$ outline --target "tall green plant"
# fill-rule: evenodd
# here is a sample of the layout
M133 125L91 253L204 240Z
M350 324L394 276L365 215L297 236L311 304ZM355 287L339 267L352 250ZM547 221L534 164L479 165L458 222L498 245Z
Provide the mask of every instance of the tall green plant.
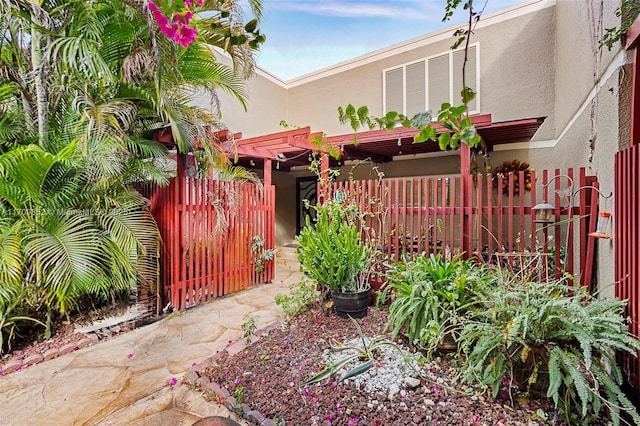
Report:
M5 284L0 289L0 354L11 349L11 344L16 332L23 323L30 322L45 325L38 320L19 312L23 309L24 291L22 287L10 284Z
M396 263L387 275L388 283L385 292L392 300L389 310L388 326L391 330L394 338L402 332L412 343L425 349L430 353L437 349L446 340L455 341L462 326L461 318L477 301L478 293L486 287L487 281L484 270L474 264L474 260L464 260L461 254L453 256L432 253L430 256L416 256L414 260L407 260Z
M640 425L640 417L620 387L623 377L616 360L616 352L621 351L635 355L640 348L640 342L629 333L622 314L626 302L613 299L596 299L588 294L584 287L567 285L563 282L540 283L515 281L502 279L494 291L486 293L461 334L462 345L468 356L464 371L464 380L488 387L495 398L504 382L511 383L546 394L559 407L566 422L588 423L590 419L599 418L603 407L607 409L614 424L619 424L623 410Z
M243 79L253 72L255 53L264 39L257 29L257 20L246 30L242 24L242 9L236 1L210 2L200 10L206 18L199 25L205 26L195 43L183 49L159 33L143 2L110 0L28 1L0 2L0 31L5 35L0 41L0 88L11 89L9 94L0 89L0 136L0 144L6 149L14 145L36 142L51 153L72 142L77 142L77 149L84 156L96 179L126 174L133 180L167 181L158 158L166 157L166 149L151 140L153 130L169 127L181 153L191 151L196 145L203 148L209 163L219 167L229 166L225 156L220 153L213 129L221 128L218 114L196 104L195 99L207 93L214 101L217 89L232 93L244 106L247 98ZM212 46L217 46L231 54L235 67L230 67L216 60ZM261 14L261 1L253 0L248 3L258 18ZM22 132L11 131L17 122L22 126Z
M344 199L338 197L324 201L314 207L316 214L313 224L308 216L306 226L296 238L299 245L297 252L302 269L310 278L326 290L337 292L351 292L363 286L368 287L368 283L358 282L359 275L368 265L368 261L371 254L371 248L362 238L355 220L357 206L350 204Z

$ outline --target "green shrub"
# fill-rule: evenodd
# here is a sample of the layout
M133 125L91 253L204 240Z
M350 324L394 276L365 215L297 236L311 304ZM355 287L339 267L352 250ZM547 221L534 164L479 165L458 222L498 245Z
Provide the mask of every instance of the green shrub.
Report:
M462 255L452 256L432 253L429 257L419 256L413 260L396 263L388 274L388 283L385 291L392 301L389 310L389 324L394 338L402 331L409 341L431 353L446 340L450 342L455 341L462 326L461 318L476 301L478 291L484 288L487 283L484 268L477 266L473 260L463 260Z
M321 287L324 293L329 291L338 292L353 292L365 290L369 287L369 283L359 279L369 265L369 259L372 253L371 247L362 239L360 230L356 223L358 212L357 205L351 203L344 199L335 198L327 200L321 204L314 206L316 217L312 224L308 216L306 226L296 238L299 247L297 252L301 267L305 274Z
M301 282L291 285L289 294L278 294L275 298L275 303L280 306L288 317L294 317L300 314L307 309L315 304L319 302L319 295L315 288L315 285L303 279Z
M517 385L522 388L551 398L567 423L586 422L599 416L603 406L609 410L613 424L620 424L620 409L627 410L637 424L640 418L620 388L622 374L616 362L616 350L636 354L640 344L627 330L622 315L625 301L592 298L581 286L570 287L563 282L542 283L528 282L507 282L503 285L483 295L482 301L465 326L460 337L462 349L468 354L463 374L465 381L478 383L489 388L495 398L504 383Z

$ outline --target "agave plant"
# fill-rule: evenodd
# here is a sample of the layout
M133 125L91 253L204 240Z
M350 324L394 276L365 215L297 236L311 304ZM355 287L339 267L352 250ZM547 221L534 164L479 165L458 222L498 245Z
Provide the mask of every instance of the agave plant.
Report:
M341 353L347 352L347 355L330 362L326 368L308 380L304 385L315 383L323 380L334 375L341 369L350 363L357 361L359 363L347 371L340 377L339 382L363 373L367 371L373 366L376 355L382 347L387 346L396 350L401 354L405 354L397 344L390 340L385 336L380 335L372 338L364 335L360 326L355 319L351 318L358 332L361 346L348 346L339 344L331 345L330 350Z

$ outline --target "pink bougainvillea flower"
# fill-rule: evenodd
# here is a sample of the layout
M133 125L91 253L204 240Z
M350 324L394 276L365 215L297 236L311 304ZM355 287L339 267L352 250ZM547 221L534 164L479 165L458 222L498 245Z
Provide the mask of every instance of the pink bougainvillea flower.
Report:
M338 383L337 381L333 381L331 385L331 386L335 388L336 386L337 388Z
M316 396L312 396L311 400L312 400L313 403L316 403L318 401L318 397Z
M328 414L326 417L327 420L332 421L333 421L334 417L333 414Z
M228 340L228 344L232 344L233 342L233 340Z
M440 393L441 390L438 385L434 385L433 388L433 392L437 394Z
M358 417L359 416L355 416L348 421L348 425L353 425L357 424L359 420Z
M472 421L475 423L477 423L481 420L480 419L477 415L473 415L472 417Z
M129 359L133 357L134 356L133 353L130 353L127 355L127 359L128 357Z
M234 380L234 384L237 385L239 385L241 383L241 379L238 377Z
M158 7L154 2L153 0L149 0L148 5L149 10L150 10L153 12L160 12L159 8Z
M177 379L174 377L172 377L170 381L170 386L173 387L177 384Z

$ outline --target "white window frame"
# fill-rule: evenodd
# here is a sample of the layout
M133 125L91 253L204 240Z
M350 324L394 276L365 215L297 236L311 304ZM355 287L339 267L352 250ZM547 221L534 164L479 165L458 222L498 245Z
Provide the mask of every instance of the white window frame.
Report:
M453 105L459 105L461 101L458 95L453 93L454 84L453 75L453 56L454 52L462 51L465 48L461 48L454 50L450 50L419 59L383 69L382 106L383 114L387 114L386 77L386 72L402 68L402 104L403 104L401 113L406 115L407 99L406 88L407 90L406 71L407 67L420 62L424 62L425 76L425 94L424 105L428 108L429 92L429 83L428 79L429 73L429 59L447 55L449 60L449 102ZM469 44L470 48L475 48L476 60L476 97L475 95L476 108L467 112L471 115L480 113L481 109L480 94L481 94L480 71L480 53L479 42ZM430 108L435 119L440 106Z

